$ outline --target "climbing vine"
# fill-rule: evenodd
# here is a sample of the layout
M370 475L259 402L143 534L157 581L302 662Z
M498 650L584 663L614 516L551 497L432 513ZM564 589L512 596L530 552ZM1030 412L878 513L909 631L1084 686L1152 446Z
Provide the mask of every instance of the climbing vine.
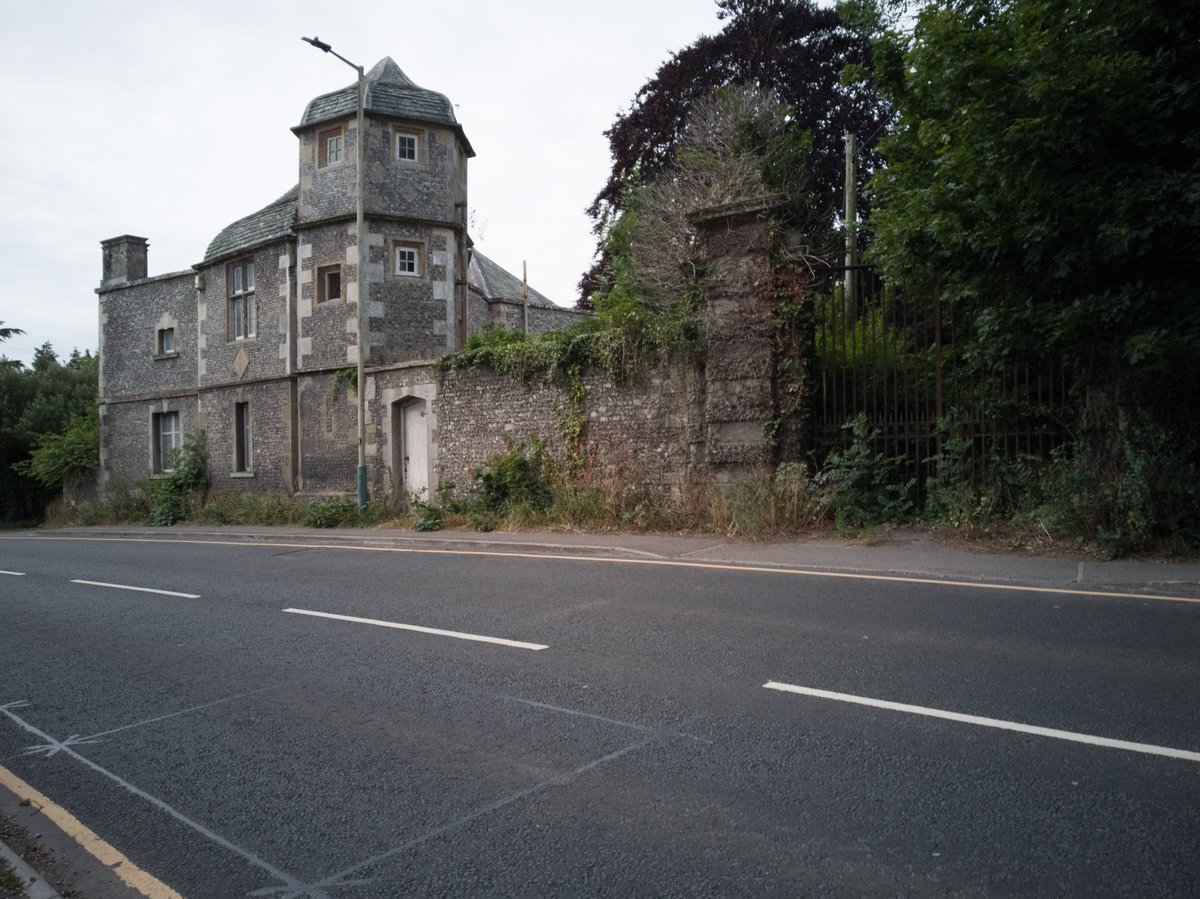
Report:
M808 408L811 391L809 364L812 357L813 333L813 309L811 291L811 275L805 267L790 260L777 260L774 270L772 305L774 333L772 391L774 417L764 424L763 435L774 443L776 459L784 462L798 459L807 445Z
M567 382L563 390L563 402L555 407L556 421L560 435L563 439L567 469L571 474L582 469L586 461L586 434L588 419L586 404L586 388L583 382L581 366L573 366L567 374Z
M355 394L357 390L357 367L348 367L335 371L331 378L329 392L329 402L336 402L343 388L346 390L347 394Z

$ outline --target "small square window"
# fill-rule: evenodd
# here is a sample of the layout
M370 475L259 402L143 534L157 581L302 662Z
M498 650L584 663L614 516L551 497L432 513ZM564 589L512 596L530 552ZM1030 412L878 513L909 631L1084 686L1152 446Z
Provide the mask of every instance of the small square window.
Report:
M333 266L325 266L317 268L317 302L322 303L342 299L342 273L340 264Z
M395 271L396 275L414 277L420 275L418 260L418 252L416 248L407 246L396 246L395 251Z
M341 126L318 133L318 167L324 167L340 163L343 159L344 145L344 138Z
M175 328L164 328L157 331L157 344L156 351L158 355L166 355L176 353L175 342Z
M415 161L417 157L418 139L416 135L405 133L396 133L396 153L397 159L404 160Z

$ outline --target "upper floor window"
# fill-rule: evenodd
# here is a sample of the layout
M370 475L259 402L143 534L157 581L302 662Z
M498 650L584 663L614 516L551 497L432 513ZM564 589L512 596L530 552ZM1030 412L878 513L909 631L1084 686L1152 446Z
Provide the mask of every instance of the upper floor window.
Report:
M165 328L161 328L157 331L156 350L156 355L168 355L176 353L175 334L175 330L172 326Z
M344 147L344 137L342 129L339 125L338 127L325 130L318 133L318 167L324 167L342 162Z
M418 152L418 137L414 134L403 132L399 132L395 134L396 142L396 158L400 160L416 161Z
M420 276L418 249L414 246L397 245L395 249L395 274L402 276Z
M322 303L342 299L342 271L340 265L317 267L317 302Z
M227 282L229 286L228 338L235 340L241 340L256 336L256 314L254 266L253 261L245 261L229 265Z

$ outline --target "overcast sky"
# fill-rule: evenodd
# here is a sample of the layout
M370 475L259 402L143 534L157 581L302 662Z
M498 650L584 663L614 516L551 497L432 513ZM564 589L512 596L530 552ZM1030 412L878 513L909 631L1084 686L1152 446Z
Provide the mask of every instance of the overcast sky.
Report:
M311 98L354 82L353 70L299 40L314 34L366 69L388 55L419 85L446 94L478 155L469 164L472 235L482 252L518 275L527 259L531 285L562 305L573 305L577 280L589 264L594 245L584 208L603 185L610 163L604 131L670 53L719 28L714 0L610 0L603 4L542 0L346 3L306 0L127 0L121 3L37 0L7 8L5 52L0 55L0 118L6 131L0 177L0 321L28 332L0 345L0 354L29 363L34 349L49 340L60 354L97 348L97 288L101 272L100 240L128 233L148 238L150 275L190 269L222 227L276 199L298 181L297 140L291 131Z

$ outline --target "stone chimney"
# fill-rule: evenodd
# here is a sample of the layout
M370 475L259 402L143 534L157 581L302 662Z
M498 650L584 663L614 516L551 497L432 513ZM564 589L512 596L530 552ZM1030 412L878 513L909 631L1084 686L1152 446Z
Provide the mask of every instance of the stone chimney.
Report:
M101 290L130 283L146 278L148 274L147 262L148 240L144 238L130 235L125 235L102 241L103 267Z

